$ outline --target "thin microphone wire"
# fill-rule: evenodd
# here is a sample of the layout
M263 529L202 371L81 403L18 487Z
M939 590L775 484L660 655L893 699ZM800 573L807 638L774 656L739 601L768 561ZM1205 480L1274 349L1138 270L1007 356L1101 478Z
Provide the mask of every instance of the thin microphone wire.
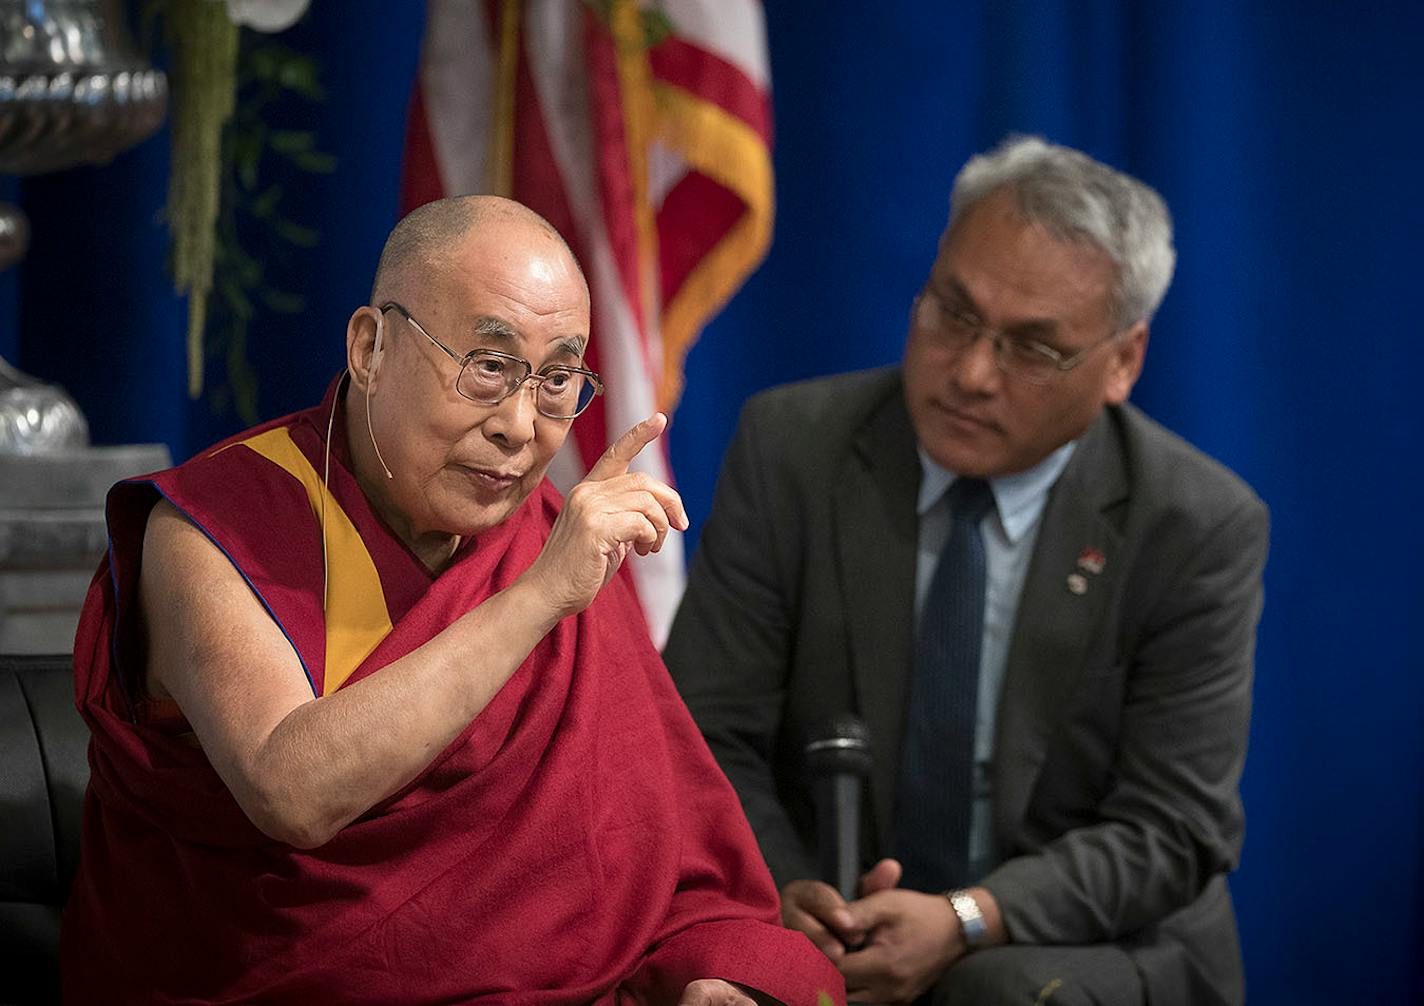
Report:
M371 421L369 386L369 381L365 396L365 407L368 430L368 435L377 456L389 481L394 476L384 461L373 433Z
M322 480L323 490L321 501L319 518L322 546L323 572L323 616L327 613L329 574L328 549L325 525L325 509L326 497L330 494L329 483L331 440L335 413L342 388L338 386L333 396L333 402L329 415L324 445L323 471ZM343 378L349 378L349 374Z
M329 482L331 439L336 409L342 388L338 387L328 419L324 448L323 469L322 481L324 490L321 501L319 521L322 539L323 579L323 614L327 613L329 581L329 562L327 537L325 525L325 510L326 496L330 493ZM393 479L393 474L385 463L374 435L371 422L369 384L365 393L365 410L369 436L374 450L388 479ZM348 371L342 378L349 383L350 375Z

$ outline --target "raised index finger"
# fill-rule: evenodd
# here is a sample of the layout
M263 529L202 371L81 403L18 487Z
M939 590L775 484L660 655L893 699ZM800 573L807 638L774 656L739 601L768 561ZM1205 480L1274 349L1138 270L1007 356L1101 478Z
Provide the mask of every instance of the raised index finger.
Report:
M663 413L658 412L634 426L607 448L587 474L586 481L599 481L625 474L630 464L646 445L658 438L666 427L667 419Z

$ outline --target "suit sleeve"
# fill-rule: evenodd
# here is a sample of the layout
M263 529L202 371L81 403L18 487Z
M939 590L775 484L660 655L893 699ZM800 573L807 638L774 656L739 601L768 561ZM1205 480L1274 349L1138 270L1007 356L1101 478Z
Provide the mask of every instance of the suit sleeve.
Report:
M1261 578L1267 552L1268 518L1264 505L1249 495L1178 554L1187 556L1168 577L1136 643L1127 653L1121 725L1112 782L1098 806L1094 822L1068 831L1035 853L1007 860L982 882L998 901L1012 941L1032 944L1084 944L1120 939L1194 902L1212 878L1235 867L1244 828L1238 788L1247 743L1256 630L1263 599Z
M778 887L794 879L815 876L814 861L779 798L772 766L791 659L790 569L795 543L775 540L772 527L792 535L801 524L789 494L774 491L778 468L762 449L779 438L763 432L754 405L744 412L720 476L710 516L702 532L685 593L663 655L668 669L722 770L732 783Z

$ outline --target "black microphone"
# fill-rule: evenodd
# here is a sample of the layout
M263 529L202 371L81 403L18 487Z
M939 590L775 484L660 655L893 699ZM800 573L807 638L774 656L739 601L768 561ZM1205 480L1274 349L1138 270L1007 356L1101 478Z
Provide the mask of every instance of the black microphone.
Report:
M859 841L862 791L871 763L868 728L860 718L850 713L842 713L821 721L805 748L805 755L814 790L821 879L833 885L847 902L858 897L860 866Z

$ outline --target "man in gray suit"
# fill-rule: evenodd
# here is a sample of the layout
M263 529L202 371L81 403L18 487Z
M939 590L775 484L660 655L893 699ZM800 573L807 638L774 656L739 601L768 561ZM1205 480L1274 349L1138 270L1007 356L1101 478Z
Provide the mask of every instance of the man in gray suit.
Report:
M1254 648L1268 533L1267 510L1242 481L1126 403L1143 364L1150 322L1169 284L1175 261L1168 210L1153 189L1076 151L1021 137L969 161L956 180L940 250L913 308L902 366L827 378L765 392L746 405L664 657L712 749L737 790L782 893L784 924L806 932L843 971L853 999L907 1002L928 991L934 1003L1241 1003L1245 989L1226 875L1237 863L1244 828L1238 785L1246 748ZM851 710L867 722L873 755L859 896L848 902L816 877L816 832L804 748L824 718Z

